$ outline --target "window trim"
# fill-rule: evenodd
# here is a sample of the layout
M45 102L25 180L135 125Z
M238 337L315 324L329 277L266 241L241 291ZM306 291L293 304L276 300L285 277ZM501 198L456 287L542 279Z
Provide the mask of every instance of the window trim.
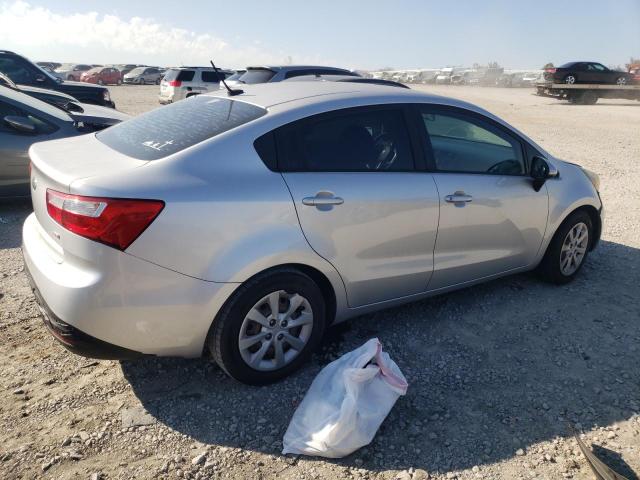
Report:
M275 146L277 162L277 171L283 173L312 173L316 174L325 173L367 173L371 174L390 173L419 173L425 171L424 156L416 139L414 121L411 117L411 105L402 103L385 103L381 104L342 108L311 115L280 126L272 131L275 136ZM403 121L409 142L409 151L412 158L413 168L401 170L312 170L301 168L291 168L283 164L284 141L283 136L288 129L316 121L325 117L346 116L354 113L369 112L376 112L378 111L395 111L400 113Z
M488 117L473 111L461 107L424 103L418 103L413 105L415 106L414 122L418 122L417 129L417 133L421 136L419 142L422 146L424 150L427 169L430 173L449 174L480 175L518 177L530 177L530 161L528 151L524 146L529 144L514 132ZM490 128L489 130L492 134L494 130L501 134L506 136L515 142L519 146L524 166L524 173L518 174L493 173L485 172L472 172L449 170L439 170L436 166L431 140L421 115L425 110L429 113L448 115L461 118L469 117L481 123L486 123Z

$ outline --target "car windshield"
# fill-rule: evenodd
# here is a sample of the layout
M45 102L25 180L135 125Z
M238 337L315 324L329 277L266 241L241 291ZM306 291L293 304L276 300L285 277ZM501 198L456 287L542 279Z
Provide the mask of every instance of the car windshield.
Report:
M265 115L267 111L263 108L240 101L203 95L194 97L151 111L98 133L97 137L102 143L119 152L141 160L156 160L168 156Z
M239 71L227 77L226 76L226 80L237 80L246 72L244 71Z
M96 67L87 71L86 73L98 73L102 71L103 67Z
M137 75L141 74L145 71L146 67L138 67L133 69L128 73L131 75Z
M249 69L237 79L242 83L249 84L267 83L275 74L275 71L265 68L256 68L252 69Z

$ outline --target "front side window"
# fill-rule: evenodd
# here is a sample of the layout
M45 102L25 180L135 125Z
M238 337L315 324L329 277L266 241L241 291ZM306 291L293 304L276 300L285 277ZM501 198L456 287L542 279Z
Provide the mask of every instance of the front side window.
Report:
M436 170L444 172L477 173L504 175L521 175L525 173L524 161L520 142L492 124L466 113L424 109L421 113L422 118L428 137Z
M309 118L281 128L278 132L278 153L282 152L282 169L288 171L348 171L363 172L386 171L409 171L415 169L409 136L402 110L398 108L358 108L324 114Z
M96 138L114 150L141 160L155 160L168 156L265 115L267 111L260 107L240 101L206 96L197 96L185 101L177 102L165 107L154 110L116 125L96 134Z

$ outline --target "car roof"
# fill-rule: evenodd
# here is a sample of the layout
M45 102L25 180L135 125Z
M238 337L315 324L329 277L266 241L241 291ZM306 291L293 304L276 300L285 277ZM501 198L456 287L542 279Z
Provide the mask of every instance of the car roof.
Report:
M465 102L449 98L408 89L367 83L319 81L301 81L297 82L282 82L240 85L243 93L232 97L227 97L227 91L222 89L204 95L225 97L243 101L268 109L280 105L296 102L296 106L303 105L310 105L330 100L359 98L371 104L380 103L429 103L429 102L462 106L484 112L483 110Z
M247 69L268 69L276 71L302 70L311 69L321 69L341 71L350 71L345 68L328 66L310 65L286 65L282 66L274 65L254 65L252 66L248 66Z

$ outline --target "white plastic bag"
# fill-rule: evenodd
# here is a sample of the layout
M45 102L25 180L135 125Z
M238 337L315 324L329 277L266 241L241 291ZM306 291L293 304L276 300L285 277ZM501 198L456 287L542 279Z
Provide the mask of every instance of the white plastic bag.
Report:
M382 349L378 338L373 338L355 350L346 354L329 364L317 375L304 398L294 414L283 440L283 454L291 453L336 458L343 457L370 443L381 424L388 414L398 398L406 393L407 381L398 367Z

